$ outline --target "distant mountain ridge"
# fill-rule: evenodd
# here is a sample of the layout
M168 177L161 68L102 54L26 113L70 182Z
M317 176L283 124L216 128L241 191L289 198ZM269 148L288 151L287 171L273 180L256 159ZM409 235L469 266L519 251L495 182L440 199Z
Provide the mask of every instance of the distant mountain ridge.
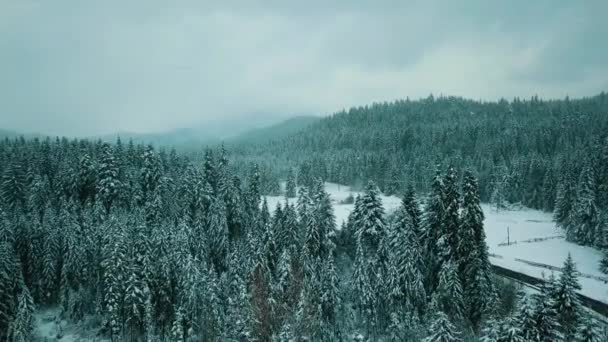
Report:
M228 143L240 144L241 143L252 143L254 144L261 143L272 140L281 139L306 129L315 123L321 120L321 117L313 116L297 116L267 127L249 130L237 136L226 141Z
M270 122L259 122L253 128L251 123L241 120L226 121L216 122L191 128L182 128L164 132L152 133L139 133L126 131L83 138L113 143L119 138L124 142L131 140L135 143L148 144L159 146L173 147L181 150L196 149L203 146L216 145L223 143L230 145L263 143L267 141L281 139L303 130L321 119L319 116L300 115L284 120ZM22 136L26 138L33 138L55 137L50 135L36 134L25 134L12 130L0 129L0 138L16 138Z

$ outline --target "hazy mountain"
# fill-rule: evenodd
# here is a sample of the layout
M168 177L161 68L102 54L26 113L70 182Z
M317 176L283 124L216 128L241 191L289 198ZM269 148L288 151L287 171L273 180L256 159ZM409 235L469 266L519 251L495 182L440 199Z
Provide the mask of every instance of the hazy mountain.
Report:
M230 143L260 143L265 141L283 138L303 130L305 129L314 123L318 122L322 118L315 116L297 116L267 127L249 130L227 141Z
M5 129L1 129L0 127L0 139L8 138L10 139L17 138L22 136L26 138L29 138L42 137L42 135L35 133L23 133L11 130Z
M253 123L242 120L224 120L189 128L183 128L165 132L151 133L121 132L95 137L105 141L114 143L119 136L124 142L132 140L136 143L151 144L157 146L168 146L183 150L197 148L207 145L215 145L223 142L229 144L258 143L285 137L304 129L321 118L313 116L298 116L283 121L270 119L266 119Z

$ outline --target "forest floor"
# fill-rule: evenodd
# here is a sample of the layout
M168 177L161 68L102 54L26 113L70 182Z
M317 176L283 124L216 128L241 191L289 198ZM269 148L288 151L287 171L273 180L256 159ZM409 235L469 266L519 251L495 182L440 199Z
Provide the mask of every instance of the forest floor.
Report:
M579 280L582 287L581 293L589 297L608 303L608 275L602 273L599 269L599 263L602 258L602 254L599 250L565 241L562 230L558 228L552 218L552 214L536 210L519 207L497 210L489 204L481 204L485 217L484 224L489 248L492 256L490 261L494 264L536 277L547 277L552 273L559 278L561 268L568 254L571 254L580 273ZM354 208L354 204L341 203L350 195L356 196L359 192L353 191L347 186L330 183L326 183L326 190L329 194L333 203L337 227L341 228L342 222L346 222L349 214ZM394 196L387 196L381 195L381 199L386 212L391 213L400 206L401 199ZM267 196L268 209L273 213L277 203L285 203L285 198L281 196ZM293 197L289 202L297 200Z
M52 308L42 308L36 311L34 315L34 324L33 341L40 342L52 342L56 341L67 342L82 342L86 341L99 342L108 342L109 340L94 335L97 330L97 324L100 323L95 321L77 323L60 318L60 310L57 306Z

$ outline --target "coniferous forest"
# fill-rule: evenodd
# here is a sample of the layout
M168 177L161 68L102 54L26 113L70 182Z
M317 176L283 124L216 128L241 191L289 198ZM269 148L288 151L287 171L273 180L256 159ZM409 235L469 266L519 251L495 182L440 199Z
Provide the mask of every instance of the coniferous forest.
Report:
M288 138L248 147L242 145L214 147L190 155L118 140L112 144L89 140L16 138L0 141L0 341L32 341L36 309L58 306L62 319L90 324L97 338L114 341L601 341L608 338L601 323L582 306L575 292L581 288L573 259L567 258L558 277L549 276L539 290L531 293L493 274L484 231L483 200L499 207L516 203L553 212L569 241L601 248L607 248L608 170L608 97L603 95L577 100L545 101L538 99L481 103L457 98L442 98L379 104L333 115ZM325 181L358 185L362 190L346 223L338 228ZM379 194L397 194L403 201L396 212L386 212ZM263 195L281 193L287 198L275 208L269 208Z

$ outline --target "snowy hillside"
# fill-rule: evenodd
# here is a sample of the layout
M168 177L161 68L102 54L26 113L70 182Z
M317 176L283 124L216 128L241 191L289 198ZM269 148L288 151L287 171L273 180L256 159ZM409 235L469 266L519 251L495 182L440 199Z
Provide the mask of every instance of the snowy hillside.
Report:
M485 216L485 229L487 242L492 256L491 263L536 277L547 277L553 272L558 275L559 271L536 265L530 263L544 264L555 268L561 267L568 254L571 253L581 274L579 280L583 288L581 292L590 297L608 303L608 277L599 270L598 266L602 257L601 252L593 248L579 245L565 241L562 230L557 228L550 213L525 208L499 211L487 204L482 205ZM347 221L349 213L353 210L354 204L341 204L351 194L356 197L359 192L351 191L350 187L333 183L326 183L326 191L330 194L334 209L337 227ZM399 197L382 195L381 199L386 212L390 213L399 207L401 201ZM269 209L272 212L278 203L285 203L285 198L281 196L266 196ZM297 200L293 197L289 202Z

